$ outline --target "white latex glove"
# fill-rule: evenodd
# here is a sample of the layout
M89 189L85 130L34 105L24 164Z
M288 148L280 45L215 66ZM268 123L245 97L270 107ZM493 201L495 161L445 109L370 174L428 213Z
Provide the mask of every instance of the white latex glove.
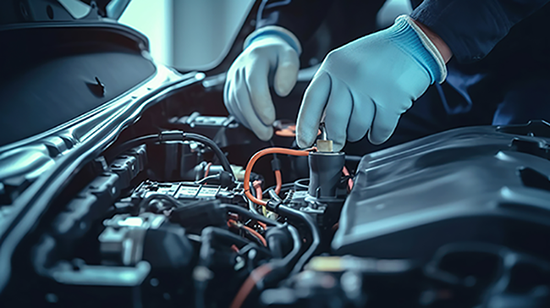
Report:
M333 140L334 152L342 149L346 141L358 141L367 134L371 143L378 144L385 142L392 134L402 113L409 109L414 101L425 92L429 85L435 82L443 82L447 75L445 63L437 49L417 25L407 16L400 16L390 28L365 36L329 53L307 89L299 113L297 123L297 141L299 146L303 148L311 146L315 142L319 126L323 115L328 139Z
M224 89L224 101L229 113L234 116L241 123L250 129L262 140L269 140L273 134L273 129L272 125L276 118L275 109L270 93L268 81L270 73L275 72L273 86L276 93L282 97L287 96L295 86L299 68L299 54L301 50L299 42L295 36L286 29L274 26L269 26L259 29L250 35L245 42L246 47L231 66L228 72Z

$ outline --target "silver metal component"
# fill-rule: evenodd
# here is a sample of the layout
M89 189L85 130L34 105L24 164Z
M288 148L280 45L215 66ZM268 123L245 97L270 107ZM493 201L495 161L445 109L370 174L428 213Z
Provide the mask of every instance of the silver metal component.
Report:
M106 263L111 263L129 266L134 265L141 261L143 256L143 245L146 233L148 229L157 229L167 220L167 216L150 213L143 213L138 216L132 216L128 214L119 214L114 216L110 219L106 219L103 223L106 228L98 237L100 244L100 250L104 258Z
M133 228L124 228L116 229L108 226L100 235L99 238L101 252L106 258L105 262L110 263L119 264L127 266L135 265L142 260L143 252L143 243L147 229Z
M193 276L194 280L199 281L207 281L213 278L214 276L213 272L208 269L207 267L203 266L196 266L193 271Z
M161 215L150 213L145 212L139 215L141 216L132 216L128 214L121 214L113 216L111 219L104 220L103 223L105 227L121 228L122 227L132 228L149 229L156 229L160 227L167 219L166 215Z
M236 260L235 258L236 262L234 266L234 270L237 271L238 271L243 268L246 264L244 259L242 257L238 256L237 255Z
M62 270L58 269L53 272L52 277L57 283L72 285L87 285L85 286L95 285L104 287L111 286L126 286L133 287L142 283L146 278L150 272L151 268L150 264L146 261L141 261L133 267L121 266L108 266L86 265L79 266L79 270ZM71 266L67 264L63 266Z
M325 123L323 122L321 122L319 126L319 128L321 131L321 140L327 140L327 136Z
M327 134L325 124L324 122L320 122L319 128L321 132L321 139L318 139L316 145L318 153L319 152L333 152L333 141L327 139Z
M317 151L320 152L333 152L333 141L331 140L317 140Z

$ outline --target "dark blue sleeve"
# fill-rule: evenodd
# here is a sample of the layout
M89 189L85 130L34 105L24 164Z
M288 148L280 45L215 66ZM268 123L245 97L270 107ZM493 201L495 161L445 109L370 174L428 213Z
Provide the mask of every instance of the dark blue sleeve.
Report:
M474 62L483 58L494 48L497 43L505 37L513 26L547 4L550 0L424 0L412 13L411 17L430 28L442 38L450 48L457 60L462 63ZM542 32L548 29L541 29Z
M258 12L256 24L256 29L269 25L275 25L280 26L289 30L296 35L300 42L304 42L310 38L325 18L334 0L262 0Z

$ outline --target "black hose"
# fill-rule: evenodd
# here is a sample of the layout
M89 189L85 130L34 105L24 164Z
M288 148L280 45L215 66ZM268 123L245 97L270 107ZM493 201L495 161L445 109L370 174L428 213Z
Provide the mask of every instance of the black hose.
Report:
M304 190L308 190L309 178L302 178L304 179L295 180L293 184L295 189L297 190L299 189ZM306 182L307 184L302 183L302 182Z
M274 190L269 190L267 191L269 194L270 198L275 200L279 202L282 202L283 201L277 194Z
M299 253L301 249L301 242L298 231L297 232L296 228L290 225L287 225L287 228L291 234L293 241L293 247L292 249L282 261L282 263L286 263L286 264L290 265Z
M273 258L280 259L282 258L283 250L280 242L277 238L273 237L266 237L266 242L267 240L268 247L272 254Z
M158 141L159 137L159 134L151 134L153 135L148 135L135 138L127 141L118 146L113 150L114 154L111 156L113 157L118 155L138 146L143 144L150 143Z
M288 273L290 265L292 266L300 252L302 243L298 232L295 227L287 224L283 224L267 218L263 216L252 213L238 206L227 204L221 204L222 208L226 208L228 210L248 217L260 221L269 225L273 225L281 227L286 226L290 233L293 241L292 250L281 260L272 261L277 267L281 267L284 273ZM286 214L292 216L295 211L299 213L306 217L302 220L308 220L314 228L312 231L313 241L312 245L306 253L311 255L301 262L305 264L313 254L319 245L320 239L317 228L310 217L303 213L290 209L294 212L285 212L286 207L282 210Z
M255 214L244 209L238 206L227 204L222 204L221 207L233 212L243 215L256 220L260 221L269 225L274 225L280 227L286 226L291 234L293 242L293 248L282 261L280 262L284 264L291 263L296 256L298 255L301 248L301 241L297 230L293 226L286 224L282 224L276 221L272 220L260 215ZM311 222L311 218L306 215L309 219ZM318 232L317 237L319 239ZM315 239L314 242L312 245L315 244ZM298 212L302 214L304 213ZM315 227L315 231L317 231Z
M224 243L228 245L235 244L239 246L244 246L250 242L246 239L241 237L229 231L220 228L214 227L207 227L202 230L201 235L202 244L199 257L204 260L209 256L210 251L208 249L212 247L210 247L211 241L215 239L222 239Z
M216 143L212 140L202 135L180 131L168 131L159 134L155 134L138 137L134 139L129 140L118 146L114 152L117 155L145 143L151 143L169 141L181 141L190 140L199 142L209 147L215 154L218 158L224 170L228 172L235 178L228 159Z
M292 216L301 220L308 226L311 232L312 238L312 243L306 252L302 256L298 261L292 271L290 275L297 274L315 253L320 244L320 235L317 226L311 217L303 212L296 210L284 205L279 205L278 210L279 213L288 216ZM268 190L270 197L280 203L284 203L282 199L276 194L274 190Z
M279 205L278 210L281 214L299 219L305 223L309 228L311 232L312 238L312 242L309 248L304 253L300 258L292 270L291 275L297 274L304 266L309 260L316 252L320 244L320 235L316 225L312 218L307 214L297 210L291 208L284 205Z
M208 138L204 136L198 134L182 132L183 138L189 140L197 141L204 144L208 146L212 149L220 161L220 163L224 169L224 170L228 172L232 175L234 176L229 162L226 156L225 155L215 142Z
M286 278L294 265L296 259L299 255L301 250L301 239L298 232L294 226L288 224L284 224L287 228L291 235L293 243L292 250L282 259L276 259L269 261L273 269L269 276L268 281L265 281L266 285L274 285Z
M204 244L209 243L214 239L221 239L226 243L228 247L233 244L237 244L239 246L249 245L247 244L253 243L255 249L266 256L271 256L271 252L267 248L263 247L229 231L220 228L214 227L206 227L201 233L201 239L202 243L199 257L200 256L201 260L208 257L210 246Z
M261 238L256 235L248 229L242 227L238 227L239 229L240 230L245 232L251 237L255 239L257 244L262 245L263 245ZM271 254L272 258L273 256L272 252L271 250L267 244L267 240L266 242L266 246L269 250Z
M216 250L214 246L214 241L219 240L228 247L233 244L236 244L240 246L247 245L252 245L259 253L266 253L267 256L272 256L270 251L226 230L214 227L205 227L201 233L201 241L202 243L199 252L199 261L195 271L200 270L211 273L211 267L216 260L215 256ZM208 306L208 302L213 299L206 296L209 282L212 278L201 275L194 275L195 299L195 307L204 308Z

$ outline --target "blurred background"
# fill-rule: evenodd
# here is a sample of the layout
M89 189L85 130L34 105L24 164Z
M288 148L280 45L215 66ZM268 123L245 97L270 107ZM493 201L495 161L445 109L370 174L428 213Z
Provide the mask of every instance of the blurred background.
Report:
M166 65L175 67L183 71L194 70L206 70L219 64L227 53L238 32L252 7L254 0L156 0L155 5L151 5L151 0L132 0L121 17L120 22L134 28L143 33L150 39L151 53L154 59Z
M151 54L156 61L183 71L196 70L208 70L218 65L227 54L255 1L252 0L155 0L153 6L151 0L132 0L120 18L120 22L134 28L143 33L149 38L151 47ZM409 0L388 0L379 13L377 22L380 29L390 25L396 16L411 10Z

